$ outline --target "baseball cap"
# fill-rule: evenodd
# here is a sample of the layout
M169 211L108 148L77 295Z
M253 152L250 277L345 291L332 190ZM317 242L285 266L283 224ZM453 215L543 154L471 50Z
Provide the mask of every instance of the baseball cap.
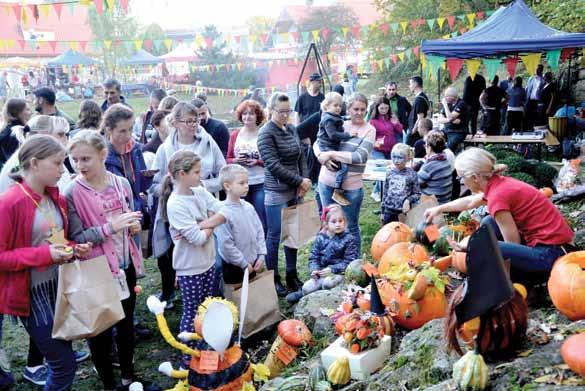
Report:
M310 76L309 81L319 81L323 80L322 75L316 72Z

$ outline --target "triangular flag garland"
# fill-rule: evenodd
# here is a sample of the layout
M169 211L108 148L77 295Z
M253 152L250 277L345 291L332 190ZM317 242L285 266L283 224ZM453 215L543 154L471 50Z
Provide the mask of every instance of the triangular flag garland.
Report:
M473 81L481 64L481 60L477 59L466 59L465 62L467 67L468 73Z
M503 60L503 62L506 68L508 74L511 78L515 77L517 65L519 60L518 57L511 57Z
M452 58L448 58L446 62L450 77L452 81L455 81L459 73L462 68L464 63L463 59Z
M533 54L521 55L520 56L520 57L530 75L533 76L536 74L536 70L539 63L540 63L541 53L531 53Z
M486 72L489 81L493 80L497 73L497 71L501 63L501 59L484 59L483 62L485 66L486 70Z
M554 49L556 50L551 50L547 51L546 56L546 58L547 62L553 71L557 71L561 53L561 49Z

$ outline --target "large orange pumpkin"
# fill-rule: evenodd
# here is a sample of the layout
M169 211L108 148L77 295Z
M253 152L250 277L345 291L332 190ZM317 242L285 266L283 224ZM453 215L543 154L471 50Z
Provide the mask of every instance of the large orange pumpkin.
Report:
M553 266L548 282L548 288L549 294L554 304L558 310L570 319L574 321L585 318L585 251L576 251L568 254L558 259Z
M564 361L572 371L584 377L585 377L585 333L581 333L569 337L563 344L561 348L561 355Z
M408 242L411 237L411 229L406 224L399 222L390 222L382 227L373 238L371 246L371 255L374 260L379 261L385 251L393 245L400 242Z
M425 294L422 299L416 301L408 299L407 292L403 290L400 292L393 284L386 280L379 280L378 283L383 304L389 308L389 310L395 313L394 319L397 324L407 329L416 329L433 319L445 317L447 306L447 301L444 294L433 286L427 287Z
M380 260L378 267L379 274L383 274L387 272L393 264L407 263L411 263L414 265L419 265L428 260L429 256L425 247L419 244L406 242L401 242L394 245L387 249Z

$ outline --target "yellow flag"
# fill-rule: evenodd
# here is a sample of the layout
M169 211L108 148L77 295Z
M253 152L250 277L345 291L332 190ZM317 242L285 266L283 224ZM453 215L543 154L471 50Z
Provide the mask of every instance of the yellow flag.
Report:
M112 45L112 40L104 40L104 47L108 50L110 50Z
M252 44L255 44L257 41L258 37L255 35L251 35L250 34L249 39Z
M476 16L476 14L474 13L469 13L465 16L467 16L469 27L473 27Z
M26 25L28 24L28 18L26 10L26 7L23 7L21 11L21 19L23 24Z
M442 38L445 39L450 39L451 37L451 35L449 34L445 34L447 35L443 35Z
M44 17L48 17L49 13L49 5L47 4L40 4L39 3L38 8L40 12Z
M74 51L78 51L78 42L76 41L70 41L69 43L69 47Z
M114 4L114 0L106 0L108 7L109 11L112 12L113 12Z
M289 43L289 33L287 32L283 32L285 33L279 33L280 42L283 43Z
M398 55L398 56L400 60L400 61L404 61L404 56L405 56L404 52L400 52Z
M343 33L344 38L347 38L347 36L349 29L348 27L342 27L341 29L342 35Z
M382 58L381 60L377 60L378 70L380 71L384 69L384 61Z
M426 67L427 66L426 55L425 56L422 52L420 55L420 60L423 71Z
M172 40L170 39L164 39L163 42L164 46L165 44L166 49L170 51L172 44Z
M438 24L440 29L442 29L445 21L447 19L444 17L439 17L437 18L437 22Z
M541 53L532 53L534 54L520 55L521 60L524 64L524 65L531 76L535 75L537 67L540 61L541 55Z
M473 81L481 64L481 60L477 59L466 59L465 62L467 67L468 73Z
M203 45L204 41L204 40L203 36L199 35L197 35L196 39L195 37L195 42L197 47L201 47Z
M143 44L143 41L138 39L136 40L134 40L134 45L137 51L141 49Z
M3 50L5 46L5 41L4 39L0 39L0 50Z
M14 48L14 47L16 43L17 42L13 39L7 39L5 43L7 48L10 49Z
M407 21L404 21L400 22L400 24L401 28L402 26L403 33L406 33L407 25L408 27L408 23Z
M312 30L311 33L314 40L314 41L318 41L319 37L319 30Z

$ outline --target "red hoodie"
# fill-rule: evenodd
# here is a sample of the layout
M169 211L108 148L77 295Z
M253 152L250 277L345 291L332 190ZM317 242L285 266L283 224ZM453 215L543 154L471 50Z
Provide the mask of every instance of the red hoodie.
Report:
M53 263L50 253L49 244L44 244L37 247L31 247L33 225L36 208L35 204L16 184L0 196L0 313L18 316L30 316L30 269L47 267ZM56 187L47 188L48 195L59 208L63 221L64 232L68 233L67 220L67 206L65 198L61 197ZM41 196L34 192L23 180L22 185L37 202L41 203Z

